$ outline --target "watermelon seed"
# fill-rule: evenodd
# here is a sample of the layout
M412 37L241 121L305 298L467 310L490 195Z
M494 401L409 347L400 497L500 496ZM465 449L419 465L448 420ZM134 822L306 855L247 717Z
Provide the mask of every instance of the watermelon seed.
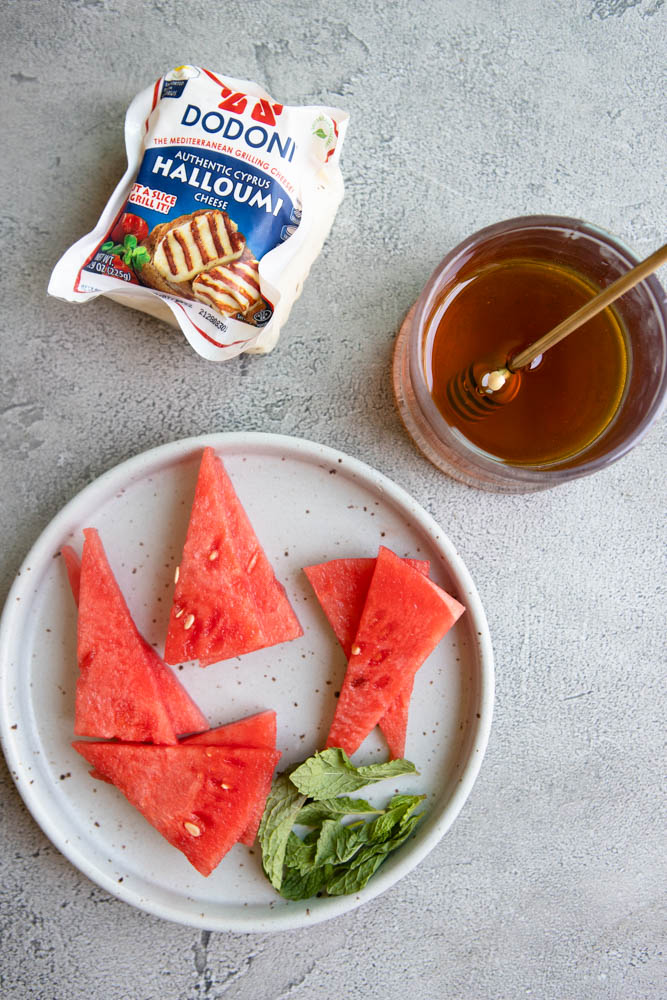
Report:
M231 786L228 785L224 783L221 783L221 788L224 790L229 790Z
M359 655L361 651L360 646L356 645L352 647L351 651L352 655Z
M178 583L180 572L180 566L176 566L175 572L174 575L174 584Z
M184 629L187 630L191 628L195 621L195 617L192 613L184 620Z
M183 823L186 831L195 837L199 837L201 834L200 828L196 825L187 821Z
M258 556L258 550L255 551L249 562L247 567L246 572L251 572L257 560Z
M209 561L213 561L217 560L219 554L217 550L212 551L209 556Z
M184 609L183 608L179 608L179 610L175 612L175 616L173 616L177 619L180 618L183 614L184 613Z

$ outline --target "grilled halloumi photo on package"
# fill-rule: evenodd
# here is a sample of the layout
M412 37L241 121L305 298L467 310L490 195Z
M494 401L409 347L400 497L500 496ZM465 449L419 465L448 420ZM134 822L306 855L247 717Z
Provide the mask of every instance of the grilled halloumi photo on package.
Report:
M158 272L169 282L178 283L192 280L204 269L234 260L241 256L245 245L243 234L238 233L236 224L223 211L202 211L173 222L159 239L155 248L153 263Z
M259 264L247 246L239 260L223 265L218 265L199 274L192 284L192 289L195 299L211 306L224 315L244 314L258 304L261 299L259 275Z

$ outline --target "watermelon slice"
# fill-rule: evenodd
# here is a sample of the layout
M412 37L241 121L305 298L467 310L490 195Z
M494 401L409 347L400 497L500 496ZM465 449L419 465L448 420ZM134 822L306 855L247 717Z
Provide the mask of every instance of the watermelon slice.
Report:
M90 528L84 531L85 538L81 567L78 622L78 657L80 672L77 682L75 705L75 733L81 735L172 744L176 742L176 734L167 709L160 696L158 683L147 652L146 644L138 632L109 565L97 530Z
M276 711L269 710L182 740L182 744L241 746L259 748L275 749L276 741ZM271 789L272 774L268 773L265 782L251 811L247 826L239 837L240 841L248 846L254 844L266 803L266 799Z
M303 568L345 654L349 660L352 645L361 617L376 562L376 558L347 558ZM396 698L378 722L387 742L391 758L395 759L404 757L409 707L414 678L407 677ZM406 563L427 577L431 563L427 560L404 559Z
M398 695L407 678L413 678L417 670L465 609L462 605L422 574L404 562L390 550L381 546L358 630L353 643L345 677L326 745L340 747L350 755L355 752Z
M273 772L280 755L277 751L266 749L211 746L163 746L77 741L72 745L101 774L112 782L170 844L182 851L195 868L204 876L209 875L246 828L254 803Z
M81 562L75 550L69 545L64 545L61 549L61 554L64 560L70 586L75 602L78 607L79 599L80 582L81 570Z
M209 745L238 746L260 748L275 748L276 740L276 713L272 710L268 710L231 723L226 724L180 740L182 745Z
M126 616L125 627L128 631L128 641L130 636L138 636L149 664L149 668L154 674L159 690L159 695L166 709L175 734L198 732L207 728L207 720L174 675L151 646L138 633L125 605ZM61 553L64 559L70 584L75 601L79 603L81 568L81 561L71 546L62 546ZM77 735L103 736L102 732L82 732L77 728ZM105 573L112 574L103 552ZM102 546L97 535L97 542ZM80 725L86 724L79 720Z
M206 448L202 458L181 564L178 572L165 647L165 660L172 664L196 658L204 666L299 636L302 631L282 588L277 580L241 506L220 460L211 448Z

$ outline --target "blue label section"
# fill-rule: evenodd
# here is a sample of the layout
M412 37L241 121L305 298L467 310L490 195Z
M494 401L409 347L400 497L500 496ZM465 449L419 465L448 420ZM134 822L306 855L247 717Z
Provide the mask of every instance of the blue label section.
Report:
M161 98L180 98L185 88L188 81L186 80L166 80L163 85L161 96Z
M290 230L294 229L294 206L291 198L278 181L241 159L212 151L191 149L180 146L166 146L146 150L136 182L144 190L138 193L135 187L132 201L128 202L125 210L139 215L146 220L149 230L172 219L204 209L225 211L245 237L247 245L258 260L282 241L284 228L291 223ZM155 209L169 204L169 196L175 196L175 202L166 213Z
M174 296L199 310L197 314L217 329L224 329L231 318L260 328L270 321L274 305L263 297L257 261L294 233L300 221L300 206L270 174L271 165L248 152L248 160L234 154L234 147L228 147L230 155L206 148L204 140L194 148L181 144L148 149L124 207L93 257L82 270L151 288L158 294ZM200 223L194 223L194 213L220 242L216 259L204 247ZM176 226L153 233L156 228L176 220ZM169 234L176 227L181 233L170 242ZM181 271L174 263L174 254L181 257ZM166 246L173 262L167 265Z

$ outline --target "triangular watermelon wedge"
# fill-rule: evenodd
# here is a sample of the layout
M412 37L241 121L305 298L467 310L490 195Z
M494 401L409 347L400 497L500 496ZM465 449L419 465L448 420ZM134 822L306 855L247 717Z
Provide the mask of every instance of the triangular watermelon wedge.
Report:
M270 749L275 749L276 741L276 711L268 710L260 713L182 740L182 744L240 746ZM240 841L249 847L254 843L264 810L267 797L271 789L272 775L269 773L252 810L246 827L240 836Z
M72 745L97 771L114 784L168 842L181 851L202 875L208 876L239 838L246 826L260 791L272 774L280 754L269 749L209 746L161 746L77 741Z
M79 601L80 579L81 573L81 562L75 550L69 545L63 545L61 548L61 554L65 563L67 573L70 586L75 603L78 605Z
M345 655L349 659L353 641L356 634L376 563L376 558L343 558L303 568L310 583ZM409 707L413 686L413 678L407 677L396 698L379 721L379 725L387 742L391 758L396 759L404 757ZM404 559L406 563L427 577L431 563L427 560Z
M219 726L181 740L181 745L206 745L237 746L259 748L275 748L276 740L276 713L272 710L267 710L227 724Z
M207 728L208 724L204 716L178 680L152 647L140 636L150 667L154 673L158 685L160 697L166 708L175 734L198 732ZM60 550L64 559L73 596L78 606L79 599L81 572L81 562L73 547L66 545ZM82 735L103 736L103 733L77 733ZM136 632L133 621L132 626Z
M203 452L181 563L178 571L165 648L165 659L168 664L196 658L204 666L302 635L302 631L240 504L220 460L210 447Z
M80 580L77 651L80 673L77 680L75 706L75 734L80 735L170 744L176 743L176 732L162 697L146 644L138 632L110 567L97 531L91 528L85 530Z
M452 597L385 547L381 547L379 552L361 619L352 647L344 680L326 746L342 747L349 755L355 752L398 695L408 678L413 679L417 670L465 609Z
M206 729L208 725L208 721L174 674L152 647L146 643L146 650L157 680L161 696L171 719L176 734L186 734L197 733Z

